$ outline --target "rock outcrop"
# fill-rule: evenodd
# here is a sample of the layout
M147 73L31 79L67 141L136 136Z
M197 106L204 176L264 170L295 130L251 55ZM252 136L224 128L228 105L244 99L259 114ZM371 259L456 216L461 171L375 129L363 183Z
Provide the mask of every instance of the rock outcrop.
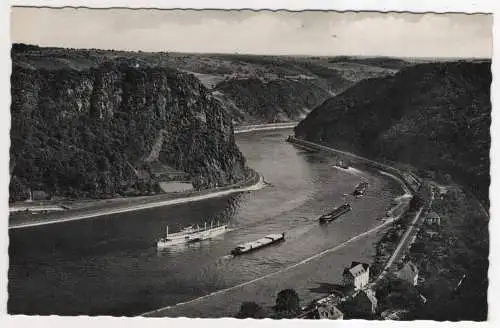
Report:
M248 172L245 161L234 140L232 121L220 104L194 76L170 68L150 65L125 57L107 58L89 63L88 57L75 49L65 56L63 52L56 56L48 50L16 48L12 51L13 66L11 81L12 102L11 107L11 200L25 199L28 190L43 190L54 196L79 197L102 197L120 194L146 194L157 190L154 174L148 174L152 163L159 163L187 173L195 187L200 189L230 184L242 180Z

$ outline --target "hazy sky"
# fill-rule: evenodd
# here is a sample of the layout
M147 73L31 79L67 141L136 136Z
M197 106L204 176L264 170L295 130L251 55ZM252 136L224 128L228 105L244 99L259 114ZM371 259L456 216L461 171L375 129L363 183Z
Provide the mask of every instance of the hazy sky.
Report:
M286 12L158 10L100 9L76 9L22 8L12 8L11 23L11 41L49 46L155 51L230 53L323 55L377 55L419 57L492 57L492 15L442 14L409 14L310 12Z

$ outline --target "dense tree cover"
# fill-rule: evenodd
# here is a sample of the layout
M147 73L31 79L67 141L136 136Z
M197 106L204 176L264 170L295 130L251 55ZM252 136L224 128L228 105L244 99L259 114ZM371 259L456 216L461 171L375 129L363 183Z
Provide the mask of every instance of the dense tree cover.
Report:
M297 293L294 289L286 289L281 291L277 294L275 307L274 308L276 315L280 318L294 318L299 314L300 310L300 301L299 297Z
M255 302L243 302L237 315L235 316L238 318L262 318L269 317L274 319L295 318L299 315L301 310L299 297L297 293L294 289L283 289L277 295L275 305L270 310L272 311L267 311Z
M329 97L329 93L313 83L309 81L293 81L275 80L267 82L257 78L249 78L251 79L234 80L230 80L219 83L216 87L216 90L221 92L231 100L237 107L234 111L233 117L237 117L239 112L243 108L246 115L241 118L246 121L267 122L282 122L299 120L309 111Z
M390 276L383 279L377 286L376 292L379 308L379 313L387 309L395 309L402 308L407 310L414 311L422 306L422 299L420 298L420 294L417 288L408 282L394 276Z
M491 80L490 62L475 63L463 62L421 64L403 69L394 76L362 81L341 94L326 101L312 112L300 123L295 132L298 137L331 145L374 158L410 164L418 168L451 175L452 180L465 185L485 202L488 202L489 176L489 160L490 138L489 129L491 118L490 86Z
M415 243L410 250L409 256L412 262L416 264L424 281L419 287L422 294L429 299L427 303L412 314L412 319L449 320L453 321L466 320L486 320L488 311L487 292L488 288L489 246L488 218L481 213L475 200L471 199L462 191L457 188L449 192L445 199L435 199L433 207L441 217L441 226L433 231L439 232L437 236L431 238L425 232L425 227L421 230Z
M265 314L264 310L261 306L254 302L243 302L239 311L236 317L240 319L251 318L257 319L258 318L264 318Z
M102 64L95 68L79 70L67 68L47 69L42 63L40 68L32 67L39 64L40 59L31 63L29 69L14 59L11 81L12 102L11 157L16 160L11 165L13 177L11 185L11 200L23 199L28 189L48 191L51 195L74 197L105 197L117 194L128 195L145 194L158 191L154 177L139 177L136 170L144 165L144 159L151 154L154 145L161 141L159 150L154 159L189 174L197 188L220 186L238 181L246 174L244 159L234 142L231 120L195 77L171 69L142 67L134 61L120 59Z

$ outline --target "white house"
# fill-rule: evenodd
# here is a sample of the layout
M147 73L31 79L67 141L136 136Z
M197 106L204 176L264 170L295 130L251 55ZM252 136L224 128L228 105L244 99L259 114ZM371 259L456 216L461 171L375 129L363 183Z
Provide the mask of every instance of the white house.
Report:
M344 269L343 277L343 281L345 286L353 286L355 290L361 289L368 284L369 280L369 265L364 263L352 262L350 267Z
M424 223L428 225L440 225L440 216L435 212L434 211L430 211L426 216L424 219Z

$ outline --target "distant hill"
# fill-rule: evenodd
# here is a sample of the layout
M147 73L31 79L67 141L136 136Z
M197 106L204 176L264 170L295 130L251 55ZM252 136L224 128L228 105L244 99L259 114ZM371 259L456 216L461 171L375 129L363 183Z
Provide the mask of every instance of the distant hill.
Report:
M389 69L401 69L409 66L409 62L402 59L387 57L364 57L344 56L340 56L335 58L329 59L329 63L350 63L361 64L371 66L384 68Z
M195 75L222 105L236 125L297 121L301 119L314 108L330 97L343 91L360 81L369 78L385 76L395 74L398 70L412 64L400 59L386 58L327 57L269 56L230 54L200 54L132 52L92 49L80 50L56 48L41 48L36 46L21 44L14 44L12 52L18 65L26 68L35 67L39 69L44 68L49 70L67 68L78 70L85 70L97 67L110 60L126 59L141 67L162 68L171 68Z
M295 134L299 137L355 152L373 158L378 158L412 165L423 170L431 171L444 180L452 179L465 185L486 203L488 202L489 176L490 125L491 119L490 85L492 80L489 61L477 63L459 61L451 62L420 64L405 68L393 76L365 80L337 96L329 99L312 111L296 128Z
M403 64L398 67L385 67L378 65L365 64L362 59L355 63L347 61L333 60L328 57L257 56L247 55L188 55L180 57L172 56L175 60L177 65L190 72L194 72L207 87L211 89L231 115L235 124L262 123L296 121L301 119L314 108L330 97L340 93L363 79L394 74Z

